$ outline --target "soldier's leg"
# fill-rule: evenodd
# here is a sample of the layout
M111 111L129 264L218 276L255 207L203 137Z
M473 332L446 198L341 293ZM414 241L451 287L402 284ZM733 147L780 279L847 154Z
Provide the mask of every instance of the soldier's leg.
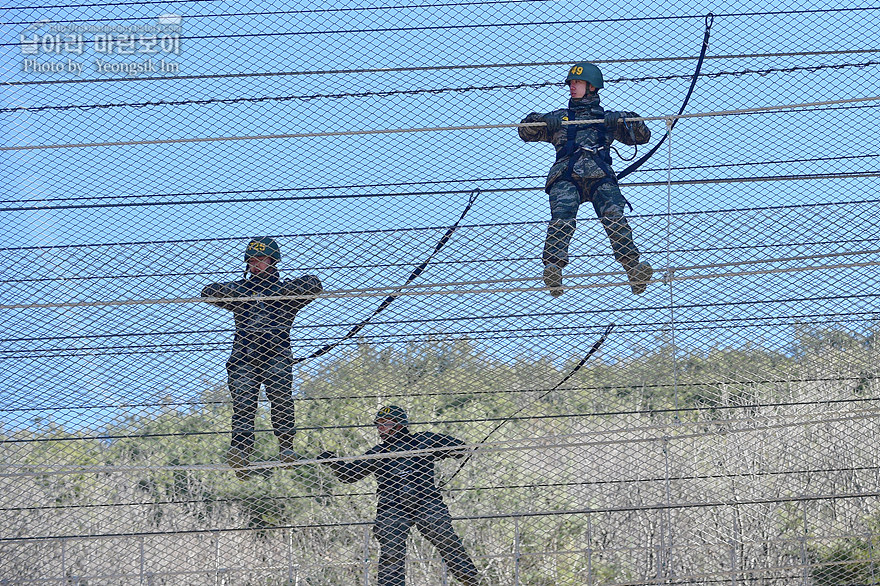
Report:
M560 180L552 185L549 192L549 199L551 211L551 219L548 226L543 253L544 273L544 282L554 297L561 295L564 291L562 287L562 270L568 263L568 251L570 243L576 229L576 219L580 201L580 194L575 184L569 181Z
M227 364L228 384L232 400L231 440L227 458L229 465L235 468L241 468L247 466L254 447L254 428L259 396L260 381L255 368L248 362L230 360Z
M263 363L263 378L271 409L270 413L272 426L279 443L279 460L286 462L291 462L297 458L293 450L293 439L296 432L295 421L295 407L292 392L292 360L289 354L285 354L266 358Z
M640 253L634 241L632 230L624 214L625 201L621 194L618 186L612 182L603 182L594 190L593 201L594 209L608 236L615 259L620 262L627 274L633 293L640 294L644 291L653 274L653 269L648 263L639 261Z
M436 507L417 518L416 525L420 533L435 546L452 574L460 583L466 586L478 586L478 572L473 561L465 549L461 539L454 530L449 513L445 506Z
M406 541L412 521L405 515L392 512L380 512L373 528L373 532L379 544L380 552L378 567L378 586L405 586L406 554Z

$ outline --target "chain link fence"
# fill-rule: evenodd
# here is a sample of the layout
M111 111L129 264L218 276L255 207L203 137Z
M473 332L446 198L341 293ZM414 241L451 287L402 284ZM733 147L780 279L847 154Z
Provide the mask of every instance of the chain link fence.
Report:
M134 2L7 6L3 12L3 99L0 387L0 584L251 585L449 584L594 585L679 584L863 585L880 583L878 493L878 286L880 282L877 117L880 80L880 8L790 1L757 12L751 4L650 6L624 0L591 7L565 0L386 3ZM634 240L654 276L637 296L589 202L582 203L559 295L549 294L541 256L551 214L544 182L556 155L550 145L523 142L518 134L525 116L568 107L567 71L575 61L593 61L604 74L601 105L648 125L651 141L608 151L618 173L667 136L652 157L618 182Z

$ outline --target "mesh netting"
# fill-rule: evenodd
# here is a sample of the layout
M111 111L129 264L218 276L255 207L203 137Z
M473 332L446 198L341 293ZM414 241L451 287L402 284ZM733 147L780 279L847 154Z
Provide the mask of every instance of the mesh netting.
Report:
M880 89L880 9L793 1L761 13L748 6L655 6L625 1L587 7L567 0L508 0L426 4L175 2L11 6L4 9L2 187L0 394L0 584L418 585L475 584L880 584L878 462L878 148L874 134ZM627 224L598 218L593 206L615 182L580 181L577 164L550 191L571 180L583 201L564 267L544 250L551 215L544 181L556 157L551 145L520 140L529 131L564 146L570 129L650 129L650 142L590 152L563 149L560 160L611 161L618 173L662 140L657 152L619 182ZM631 114L580 125L525 116L569 107L565 73L584 59L603 71L602 107ZM626 250L629 226L641 257Z

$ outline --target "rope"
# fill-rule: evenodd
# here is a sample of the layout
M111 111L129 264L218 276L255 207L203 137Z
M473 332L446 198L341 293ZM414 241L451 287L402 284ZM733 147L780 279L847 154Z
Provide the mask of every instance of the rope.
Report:
M448 228L426 260L417 266L411 273L402 286L397 288L395 292L384 299L371 315L350 329L344 337L315 351L306 357L294 359L294 364L298 364L310 359L325 355L343 342L353 337L367 325L371 319L383 311L401 294L402 289L418 278L433 258L445 245L450 239L476 200L480 192L478 188L472 193L465 208L456 222Z
M600 347L616 325L611 323L605 330L599 339L593 345L587 353L571 371L566 376L550 389L544 392L532 401L528 403L498 423L484 438L477 446L481 446L499 429L507 422L518 415L520 413L556 390L578 372L587 361ZM442 488L453 480L455 477L468 462L476 451L476 449L469 453L467 457L461 462L453 474L446 480L440 483L438 487Z
M880 250L866 250L794 257L782 257L750 261L666 267L669 276L664 278L665 282L699 280L773 274L878 266L880 261L823 264L799 267L723 272L681 276L674 274L680 271L712 269L843 256L871 254L879 254ZM433 256L448 240L445 235L426 262L418 266L404 284L396 288L367 320L354 327L358 329L343 339L348 339L362 329L370 319L383 310L398 296L452 295L543 291L547 287L506 287L483 289L419 290L429 288L501 284L515 282L540 280L540 277L507 278L419 285L408 284L419 275ZM79 307L106 307L201 303L210 298L173 298L44 303L22 304L0 304L0 310L23 309L49 309ZM367 287L340 290L315 296L324 299L339 299L373 297L385 291L388 287ZM580 285L566 285L567 289L575 290L604 288L628 285L628 281L614 281L605 283L592 283ZM241 298L224 298L225 301L271 301L297 299L298 296L256 296ZM568 278L582 279L609 276L624 275L623 271L572 274ZM449 237L457 225L450 227ZM657 282L662 279L655 279L650 282Z
M490 453L498 453L567 448L597 447L675 441L685 442L708 437L717 437L720 429L726 435L773 431L806 425L819 426L831 423L848 423L854 421L875 419L880 413L880 407L866 408L849 411L825 411L753 416L743 419L722 419L681 421L632 427L619 427L585 432L529 437L487 443L487 439L514 416L550 393L552 389L503 420L480 442L463 444L454 448L458 451L471 450L452 475L439 486L447 486L477 450ZM214 464L119 466L98 465L88 466L38 464L6 464L2 470L19 470L23 472L0 473L0 478L33 476L146 471L234 471L228 465ZM254 462L247 469L293 468L301 466L330 462L345 462L388 458L387 452L371 455L341 456L326 458L306 457L290 463L274 462ZM449 447L394 452L395 458L450 451ZM574 375L590 356L589 354L561 382ZM641 434L654 433L646 437L620 437L625 434ZM685 433L670 433L688 427L699 430ZM755 424L757 418L769 422L762 425ZM593 439L607 436L616 437L620 439ZM739 428L729 427L736 423L745 424ZM598 349L601 339L590 350Z
M689 89L679 110L678 115L682 115L693 92L703 64L708 46L711 29L714 19L714 15L710 12L705 18L705 31L701 49L697 64L693 75ZM671 122L667 122L667 130L662 139L641 158L627 167L621 173L617 174L617 179L619 180L636 170L654 154L668 137L673 129L679 118L674 118Z
M169 144L214 142L248 140L262 140L340 136L350 136L474 130L500 129L539 126L547 126L544 121L531 123L470 125L366 130L291 133L262 135L247 135L216 137L205 137L127 141L110 141L91 143L72 143L52 145L0 146L0 151L16 151L50 149ZM762 112L862 102L880 101L880 95L854 98L748 108L700 113L627 118L631 121L655 121L671 119L725 116ZM593 120L563 121L563 126L570 124L599 124L605 120Z

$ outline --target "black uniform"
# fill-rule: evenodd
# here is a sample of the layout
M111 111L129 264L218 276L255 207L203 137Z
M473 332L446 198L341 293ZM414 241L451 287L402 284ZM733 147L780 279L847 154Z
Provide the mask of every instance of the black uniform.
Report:
M250 453L254 444L254 429L260 385L264 383L271 406L271 420L275 435L288 444L295 431L294 401L292 395L292 364L290 330L298 310L312 301L323 290L319 277L308 275L287 281L280 281L277 270L273 267L263 276L231 282L210 284L203 289L201 297L220 298L210 303L233 312L236 327L232 353L227 363L228 383L233 401L232 430L232 447ZM270 297L295 297L290 299L247 301L227 301L223 298Z
M465 445L462 441L448 435L429 432L409 433L405 428L399 430L387 441L375 446L363 455L368 458L347 462L328 462L334 473L342 482L353 483L373 473L376 477L378 500L374 534L380 545L378 586L405 586L406 539L410 528L415 525L423 536L435 545L452 573L463 585L476 586L478 580L476 567L464 548L461 540L452 527L450 514L435 483L434 463L443 458L464 456L467 450L455 448ZM406 452L424 449L423 453L394 456L395 452ZM324 453L319 458L333 457L332 453ZM386 453L387 457L374 457Z

